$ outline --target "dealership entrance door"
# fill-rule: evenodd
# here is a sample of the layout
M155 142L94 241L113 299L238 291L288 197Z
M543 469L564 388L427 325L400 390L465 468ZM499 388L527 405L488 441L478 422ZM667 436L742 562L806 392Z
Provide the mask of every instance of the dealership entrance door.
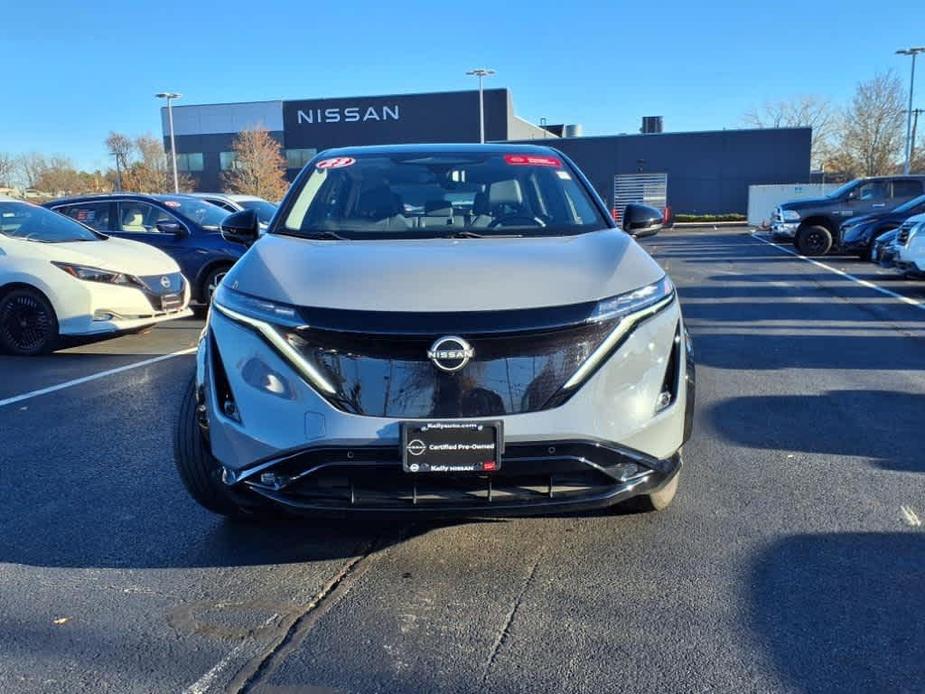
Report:
M668 175L664 173L640 173L636 174L618 174L614 176L613 189L613 202L611 212L615 221L619 221L627 204L633 203L649 205L662 211L667 216L667 193Z

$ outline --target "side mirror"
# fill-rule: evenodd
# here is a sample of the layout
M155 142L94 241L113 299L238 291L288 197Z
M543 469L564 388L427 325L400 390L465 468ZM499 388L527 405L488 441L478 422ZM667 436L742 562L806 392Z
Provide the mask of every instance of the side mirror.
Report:
M259 225L255 210L247 209L229 215L223 221L221 225L221 232L224 239L230 242L237 243L249 246L256 242L259 237Z
M849 191L846 197L846 200L857 200L859 197L858 189L856 188L850 191Z
M172 234L180 236L185 236L187 232L186 228L178 222L173 220L161 220L156 223L155 227L159 233Z
M622 217L622 229L634 237L639 238L656 235L663 227L664 221L662 213L658 209L645 205L630 203L625 208Z

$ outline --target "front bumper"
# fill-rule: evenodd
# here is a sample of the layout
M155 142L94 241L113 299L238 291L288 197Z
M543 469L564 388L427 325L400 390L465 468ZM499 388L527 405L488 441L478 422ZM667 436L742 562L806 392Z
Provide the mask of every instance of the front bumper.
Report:
M799 222L790 222L774 221L771 226L771 233L773 237L785 239L794 239L798 228L799 228Z
M682 463L679 452L667 459L657 459L637 451L595 441L548 441L507 445L497 473L464 475L414 474L403 472L398 446L372 446L350 447L311 446L281 454L236 471L225 468L223 480L235 490L250 492L251 501L268 502L294 513L345 515L379 515L432 514L442 516L504 516L587 510L606 507L631 497L658 489L678 473Z
M167 310L157 308L158 297L137 287L131 286L116 286L67 278L64 290L53 294L60 334L72 336L93 336L134 330L167 321L190 316L193 312L189 309L190 295L189 283L183 280L178 302Z
M491 417L503 421L504 447L499 472L446 476L435 473L413 475L402 470L400 449L402 419L351 413L335 406L311 387L275 349L271 349L254 331L213 310L197 354L197 390L210 447L231 490L241 492L243 504L256 500L303 512L435 512L443 515L516 514L603 507L662 486L676 473L680 460L678 452L690 434L694 397L694 366L677 299L663 310L638 324L614 353L564 402L548 409ZM656 403L670 374L673 400L658 410ZM376 379L365 379L360 385L374 388ZM438 419L468 419L450 416Z

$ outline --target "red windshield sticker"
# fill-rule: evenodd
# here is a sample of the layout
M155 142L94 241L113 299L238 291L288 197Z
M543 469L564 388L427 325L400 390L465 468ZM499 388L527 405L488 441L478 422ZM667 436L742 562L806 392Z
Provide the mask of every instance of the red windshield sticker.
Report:
M356 159L349 157L337 157L328 159L317 162L316 167L318 169L331 169L347 167L356 163Z
M563 163L557 157L538 155L530 155L508 154L504 156L505 162L510 165L547 166L561 168Z

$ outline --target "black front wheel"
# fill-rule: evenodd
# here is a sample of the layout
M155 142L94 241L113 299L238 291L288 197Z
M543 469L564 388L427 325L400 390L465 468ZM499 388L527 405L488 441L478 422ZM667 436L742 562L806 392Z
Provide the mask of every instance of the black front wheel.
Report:
M822 256L826 254L831 250L834 240L831 232L826 228L822 226L807 226L800 229L797 234L795 241L795 245L801 254L807 256Z
M182 482L190 495L196 502L211 512L233 518L254 518L258 516L255 509L244 507L229 488L222 480L222 469L220 463L214 457L200 421L199 403L197 402L195 379L192 379L184 393L175 434L174 449L174 460Z
M0 346L8 353L20 356L30 356L48 353L54 350L59 338L57 317L52 306L39 291L27 288L20 288L9 292L0 299Z

